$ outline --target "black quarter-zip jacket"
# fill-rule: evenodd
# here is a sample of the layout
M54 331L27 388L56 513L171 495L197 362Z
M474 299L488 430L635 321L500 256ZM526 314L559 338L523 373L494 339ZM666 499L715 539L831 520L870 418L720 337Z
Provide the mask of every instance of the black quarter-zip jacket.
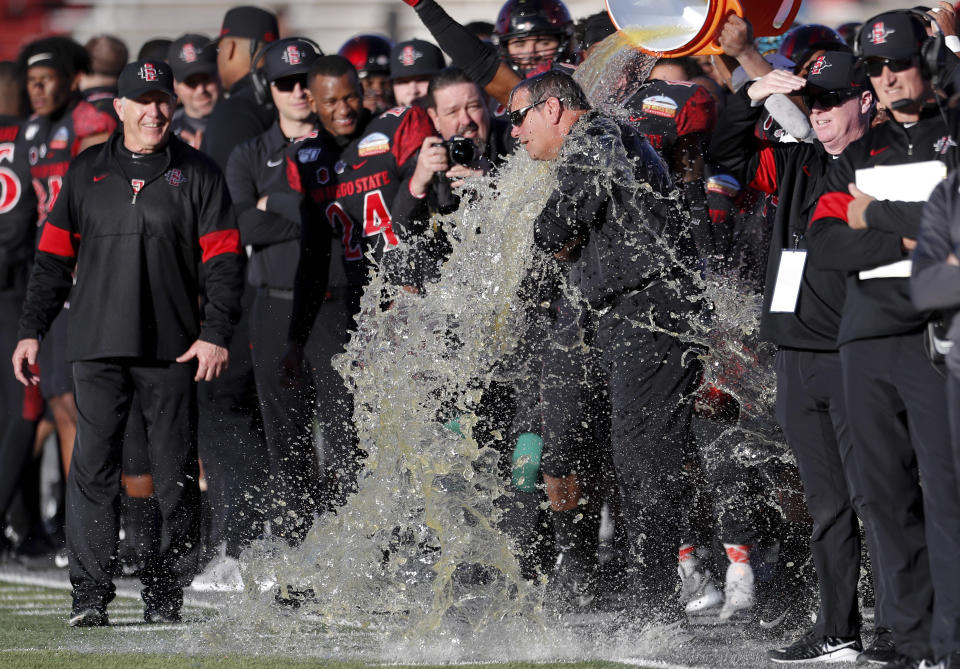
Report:
M899 261L909 256L902 248L902 238L917 239L924 202L873 201L866 210L867 229L855 230L848 226L847 207L854 197L849 193L848 184L856 182L856 170L883 165L893 165L939 160L953 171L960 163L960 151L956 145L960 134L960 113L947 109L947 126L935 104L923 107L920 120L908 127L891 119L873 128L861 139L847 147L828 172L824 190L810 221L806 236L810 250L808 262L817 268L840 270L846 272L847 292L838 338L838 345L856 340L907 334L923 329L930 313L918 311L910 301L908 278L884 278L861 280L858 272Z
M129 179L117 157L124 137L118 132L103 144L81 152L65 175L62 190L42 233L19 326L19 338L42 338L69 294L71 302L67 355L69 361L121 357L170 361L183 354L197 338L226 347L239 314L242 283L242 257L233 210L222 173L210 159L172 136L163 150L164 158L150 178ZM201 289L206 300L201 316L200 305ZM74 266L77 284L71 289Z
M763 309L760 332L762 338L779 346L805 350L835 351L845 296L845 275L842 271L821 269L809 262L805 265L796 307L793 313L772 313L770 309L783 249L807 249L805 231L810 217L823 191L826 172L833 160L820 143L785 143L761 140L755 135L755 127L764 110L762 106L752 107L748 94L750 83L730 98L711 139L711 157L727 169L741 182L778 198L767 262Z

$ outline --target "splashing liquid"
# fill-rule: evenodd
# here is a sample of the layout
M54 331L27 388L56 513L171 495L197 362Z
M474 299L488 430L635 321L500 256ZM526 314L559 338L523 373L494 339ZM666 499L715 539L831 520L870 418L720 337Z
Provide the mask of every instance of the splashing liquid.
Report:
M380 274L374 274L362 300L357 329L336 365L354 397L354 420L361 446L367 454L356 492L340 510L320 516L303 543L295 549L266 539L247 549L241 559L247 589L222 615L204 641L232 647L387 660L459 660L581 657L585 649L571 650L567 630L551 627L543 613L543 579L524 580L510 539L498 527L512 494L497 467L498 449L474 438L482 391L493 381L532 372L509 363L537 323L517 292L539 256L533 252L533 223L557 183L555 164L533 161L520 149L497 171L496 180L481 176L468 181L474 196L464 199L459 211L442 221L454 247L436 282L419 296L388 286ZM627 36L616 34L606 39L575 74L594 106L620 113L623 102L638 89L656 60L631 47ZM703 346L740 341L755 328L758 308L722 281L707 281L692 269L690 282L711 307L707 317L681 336ZM706 377L719 382L727 365L752 355L732 345L714 347L732 360L706 359ZM277 586L313 592L297 610L279 609L273 601ZM760 415L769 408L770 381L739 375L762 388L751 399ZM657 643L668 645L678 638L675 630L660 631ZM636 650L643 647L635 632L621 641ZM543 642L535 648L518 649L532 634ZM456 418L457 432L444 426ZM747 390L731 388L739 398ZM615 648L615 634L605 641Z

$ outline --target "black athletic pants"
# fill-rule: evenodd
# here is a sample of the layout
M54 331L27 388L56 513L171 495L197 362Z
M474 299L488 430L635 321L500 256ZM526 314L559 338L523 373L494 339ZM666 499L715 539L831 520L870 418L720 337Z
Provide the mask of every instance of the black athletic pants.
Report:
M7 365L0 375L0 439L0 522L2 522L14 494L20 485L20 479L25 465L32 452L35 422L23 419L24 386L13 376L9 363L17 343L17 332L23 297L22 293L14 295L7 291L0 293L0 364Z
M691 429L693 406L692 395L696 389L700 374L700 362L675 336L643 327L649 318L650 303L641 293L626 297L599 318L597 341L607 376L611 415L611 451L621 497L621 512L632 547L639 561L640 588L656 613L656 602L664 602L666 616L675 616L676 555L678 547L688 533L687 511L692 497L692 476L685 466L696 459L696 445Z
M960 647L960 580L955 563L960 552L960 497L948 426L945 371L932 365L925 356L921 333L849 342L840 348L848 415L862 487L863 504L869 530L875 533L878 555L873 556L875 572L882 579L887 601L887 617L899 651L916 659L941 656Z
M120 496L121 451L124 429L134 390L139 394L146 428L155 493L162 519L161 549L149 559L141 575L145 608L165 612L178 612L182 602L182 588L189 584L196 570L199 545L199 506L195 364L180 364L127 358L73 362L73 373L78 412L78 430L67 487L66 532L75 610L90 606L102 608L113 598L112 567L117 551Z
M853 445L844 401L842 368L839 353L781 349L776 353L777 393L776 413L778 421L796 459L803 483L808 512L813 520L810 547L819 582L820 607L815 630L821 636L853 637L859 634L860 622L857 592L860 570L860 531L857 513L862 502ZM875 576L876 626L884 627L885 596L883 580ZM866 533L873 556L879 552L868 527Z

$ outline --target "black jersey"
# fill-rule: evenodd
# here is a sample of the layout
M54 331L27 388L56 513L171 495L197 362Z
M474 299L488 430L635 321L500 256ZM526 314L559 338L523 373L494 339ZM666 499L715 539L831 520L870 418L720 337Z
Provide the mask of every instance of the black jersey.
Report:
M26 122L24 129L24 137L30 169L37 200L38 214L38 226L43 226L59 194L63 179L72 159L79 153L82 142L89 136L112 132L117 128L117 121L110 115L97 109L89 103L78 99L67 106L61 113L51 116L33 116Z
M33 256L37 211L34 191L32 185L20 119L0 116L0 292L11 290L25 290L30 261Z

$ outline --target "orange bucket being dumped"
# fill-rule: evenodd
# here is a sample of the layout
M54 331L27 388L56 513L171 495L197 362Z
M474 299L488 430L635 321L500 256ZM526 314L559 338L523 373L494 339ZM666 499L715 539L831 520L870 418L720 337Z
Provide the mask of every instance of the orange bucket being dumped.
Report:
M605 0L608 13L614 25L634 46L650 54L665 57L678 57L699 54L718 54L723 52L715 42L729 14L736 14L749 20L757 38L780 35L790 26L798 11L802 0L690 0Z

